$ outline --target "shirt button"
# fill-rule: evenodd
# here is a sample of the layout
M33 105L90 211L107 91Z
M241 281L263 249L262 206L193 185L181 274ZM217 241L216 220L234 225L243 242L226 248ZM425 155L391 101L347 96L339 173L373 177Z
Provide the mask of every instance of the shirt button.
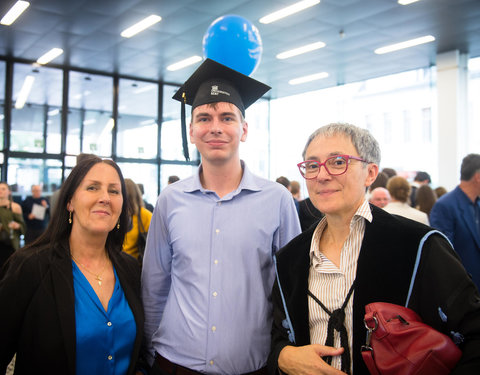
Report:
M211 328L214 333L216 330L216 326L212 326L212 328Z
M209 365L211 365L215 364L214 363L213 359L212 361L211 359L209 363L211 364Z
M213 296L215 297L219 294L217 292L213 292Z
M114 358L110 355L107 357L109 361L113 359Z
M107 322L107 326L111 327L112 325L112 323L111 322Z
M218 260L214 260L214 264L218 264Z
M220 206L221 204L221 202L217 202L217 206Z
M218 234L220 231L221 230L217 229L214 231Z

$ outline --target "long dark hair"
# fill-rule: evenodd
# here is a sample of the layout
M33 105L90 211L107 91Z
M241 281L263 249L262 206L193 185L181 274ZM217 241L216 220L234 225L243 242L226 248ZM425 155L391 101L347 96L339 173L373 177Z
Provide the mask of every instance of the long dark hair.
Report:
M123 200L122 209L119 219L120 228L115 227L108 234L105 246L108 252L116 252L121 251L128 224L128 204L125 183L121 170L114 161L107 159L103 159L94 155L88 155L79 162L72 170L70 174L61 187L55 211L44 233L35 242L25 247L39 247L43 245L47 245L53 248L60 242L67 240L70 237L72 226L69 222L69 213L67 206L74 194L86 175L95 164L104 163L110 165L117 171L120 181Z

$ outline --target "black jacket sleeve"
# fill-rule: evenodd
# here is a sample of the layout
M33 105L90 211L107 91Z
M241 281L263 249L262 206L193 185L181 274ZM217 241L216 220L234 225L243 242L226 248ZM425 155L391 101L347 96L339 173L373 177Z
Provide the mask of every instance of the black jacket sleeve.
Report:
M452 374L459 375L480 374L480 295L470 276L466 271L457 255L445 238L439 235L435 235L430 237L425 244L413 291L410 307L419 313L425 323L448 335L458 342L463 354Z

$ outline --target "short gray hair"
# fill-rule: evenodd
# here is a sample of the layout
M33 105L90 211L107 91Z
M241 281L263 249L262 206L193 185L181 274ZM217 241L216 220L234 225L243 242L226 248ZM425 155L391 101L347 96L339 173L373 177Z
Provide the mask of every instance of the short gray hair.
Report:
M353 145L361 158L367 161L378 165L380 164L381 156L380 148L378 143L368 130L360 128L354 125L346 123L332 123L319 128L309 136L308 140L302 153L303 158L305 161L306 151L311 142L318 136L329 137L337 135L343 135L350 139Z

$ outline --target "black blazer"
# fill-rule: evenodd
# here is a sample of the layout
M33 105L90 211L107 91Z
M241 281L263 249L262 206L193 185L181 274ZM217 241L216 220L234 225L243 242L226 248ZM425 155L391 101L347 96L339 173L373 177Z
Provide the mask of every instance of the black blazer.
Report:
M361 356L361 345L365 344L366 332L363 322L365 304L373 302L387 302L401 305L405 304L418 248L420 240L431 228L411 220L389 214L372 205L373 223L366 223L365 233L358 260L355 291L353 297L353 338L352 349L354 374L369 374ZM426 323L447 334L452 331L463 333L465 340L461 347L464 354L454 374L467 374L480 373L480 297L471 279L463 267L458 257L445 239L439 235L432 235L425 243L409 307L416 311ZM309 321L307 292L310 261L309 253L314 226L298 236L277 253L277 277L272 294L274 310L274 319L272 331L272 346L268 362L270 374L277 374L278 358L280 351L287 345L301 346L310 344ZM293 327L293 333L288 327L285 320L287 317L284 309L282 295L285 299L289 317ZM448 321L444 323L438 313L439 306L448 317Z
M53 248L23 249L16 252L2 271L0 286L0 373L4 373L12 357L17 352L15 374L75 374L76 347L76 337L73 278L68 241ZM136 322L136 336L128 374L134 374L137 360L139 356L142 341L144 317L140 297L140 271L137 260L121 251L109 254Z

